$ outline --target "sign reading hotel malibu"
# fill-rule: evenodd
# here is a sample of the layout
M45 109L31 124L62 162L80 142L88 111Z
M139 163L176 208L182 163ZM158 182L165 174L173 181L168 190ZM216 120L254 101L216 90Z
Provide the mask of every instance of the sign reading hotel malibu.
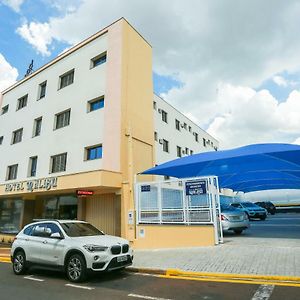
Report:
M57 187L57 182L58 178L56 177L53 177L49 178L45 178L34 180L20 182L8 184L5 185L5 192L20 191L22 191L26 189L27 191L32 192L38 190L49 190Z

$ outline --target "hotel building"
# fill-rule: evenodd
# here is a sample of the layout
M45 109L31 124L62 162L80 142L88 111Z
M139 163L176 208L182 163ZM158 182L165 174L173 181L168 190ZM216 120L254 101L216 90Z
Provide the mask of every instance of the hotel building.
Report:
M60 219L80 219L88 221L107 233L122 236L134 242L135 230L128 218L134 210L133 189L134 175L157 164L182 156L204 151L217 150L218 142L172 106L153 93L152 68L152 47L126 20L122 18L62 54L5 90L0 95L0 242L9 240L23 226L35 219L55 218Z

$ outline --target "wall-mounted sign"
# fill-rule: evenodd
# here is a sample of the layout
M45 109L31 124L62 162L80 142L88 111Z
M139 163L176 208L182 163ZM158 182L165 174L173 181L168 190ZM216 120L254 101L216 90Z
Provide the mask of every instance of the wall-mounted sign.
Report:
M187 196L198 195L205 194L207 193L206 186L206 181L204 180L195 180L193 181L189 181L185 183L186 194Z
M57 183L58 179L57 177L53 177L49 178L45 178L20 182L6 184L5 187L5 192L23 191L27 191L31 192L36 191L47 190L47 191L57 187Z
M95 193L93 191L83 190L77 190L76 192L77 196L91 196Z
M141 192L150 192L151 190L151 186L149 185L142 185L141 188Z

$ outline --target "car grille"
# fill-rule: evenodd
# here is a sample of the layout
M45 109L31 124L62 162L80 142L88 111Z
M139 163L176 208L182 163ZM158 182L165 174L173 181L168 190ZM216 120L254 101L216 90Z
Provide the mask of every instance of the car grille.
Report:
M119 245L115 245L111 247L111 253L115 255L122 253L121 252L121 246Z
M128 244L124 244L122 247L122 253L127 253L129 250L129 245Z

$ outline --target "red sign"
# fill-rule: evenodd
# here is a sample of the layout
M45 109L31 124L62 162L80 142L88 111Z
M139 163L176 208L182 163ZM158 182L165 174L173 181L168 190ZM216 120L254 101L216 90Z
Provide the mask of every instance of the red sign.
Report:
M91 196L95 193L93 191L81 190L77 190L77 196Z

